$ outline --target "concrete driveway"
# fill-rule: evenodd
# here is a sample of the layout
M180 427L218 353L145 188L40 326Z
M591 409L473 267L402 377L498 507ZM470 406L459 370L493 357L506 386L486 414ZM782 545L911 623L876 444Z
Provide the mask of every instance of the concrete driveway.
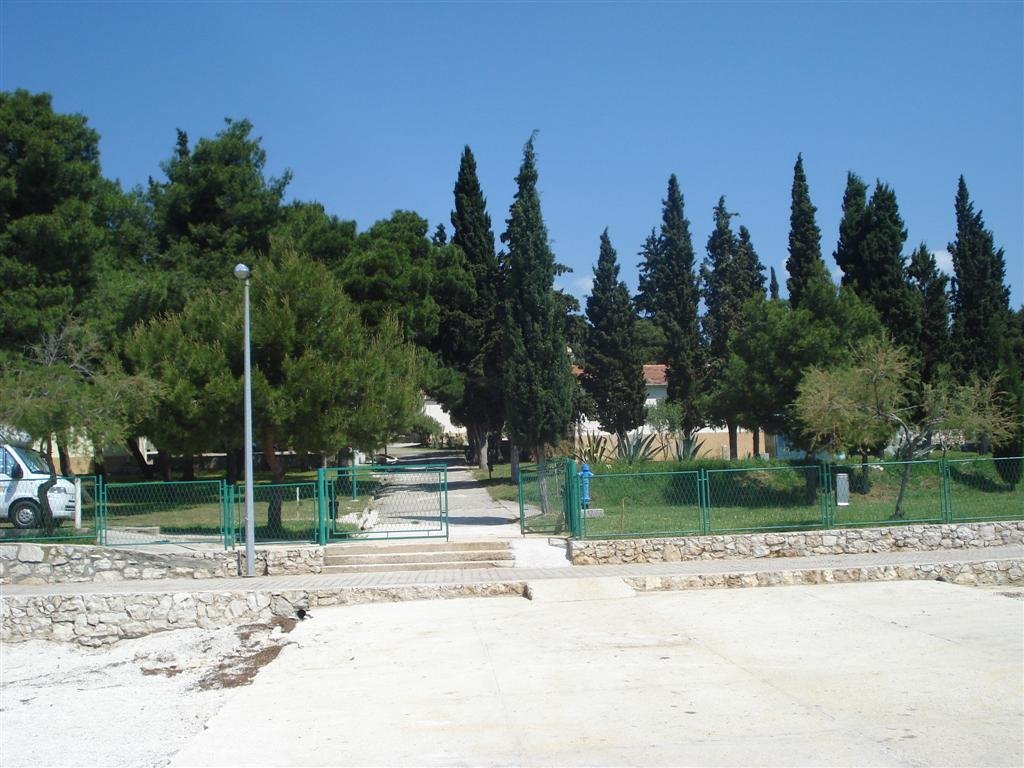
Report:
M1022 674L1024 670L1024 601L997 593L936 582L900 582L652 594L588 600L582 591L546 591L533 602L512 598L368 605L319 610L294 630L291 645L247 687L237 689L219 712L173 759L172 766L371 765L754 765L773 766L906 765L1020 766L1022 762Z

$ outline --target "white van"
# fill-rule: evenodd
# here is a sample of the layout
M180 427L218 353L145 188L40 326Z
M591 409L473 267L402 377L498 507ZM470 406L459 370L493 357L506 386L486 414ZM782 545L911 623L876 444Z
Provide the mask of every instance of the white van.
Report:
M5 516L16 529L40 528L42 518L38 495L39 486L52 477L47 461L36 451L8 444L0 445L0 520ZM59 477L47 494L55 523L59 525L62 520L75 518L76 493L74 483Z

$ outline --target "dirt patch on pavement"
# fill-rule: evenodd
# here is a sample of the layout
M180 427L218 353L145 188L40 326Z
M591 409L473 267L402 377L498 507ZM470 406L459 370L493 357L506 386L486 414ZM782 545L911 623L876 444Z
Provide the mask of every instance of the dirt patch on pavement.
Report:
M221 708L228 688L251 684L261 670L278 656L285 645L295 644L288 635L296 625L296 619L280 618L268 622L208 630L196 628L166 631L120 642L105 649L89 649L64 643L41 641L0 644L0 665L3 669L3 685L0 689L0 753L6 766L147 766L163 766L189 740L204 729L210 717ZM122 739L96 739L94 731L98 712L103 723L115 724L120 732L133 734L130 749ZM39 724L55 722L59 725L46 727L44 738Z
M208 690L220 688L231 688L250 684L256 676L261 668L267 665L278 656L282 649L282 645L269 645L250 652L241 654L222 660L218 667L205 675L198 681L197 686L200 690Z

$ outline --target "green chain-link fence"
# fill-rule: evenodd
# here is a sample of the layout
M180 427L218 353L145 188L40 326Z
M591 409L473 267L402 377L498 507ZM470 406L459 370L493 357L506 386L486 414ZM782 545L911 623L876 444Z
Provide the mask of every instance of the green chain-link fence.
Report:
M830 528L1024 518L1024 459L973 458L908 462L862 462L839 464L796 464L672 471L590 473L569 459L548 471L549 496L553 487L567 507L549 502L546 514L540 514L540 483L536 472L524 471L519 482L523 532L555 532L558 521L569 534L587 538L636 537ZM579 493L565 493L559 484L563 479Z
M824 526L827 522L827 505L828 489L826 476L822 467L817 465L794 465L739 469L713 469L704 471L707 492L705 496L705 514L708 533L723 533L753 530L797 530Z
M102 518L104 529L103 542L112 546L169 543L213 543L228 544L227 530L231 507L231 489L224 480L199 481L128 483L106 483L102 485Z
M274 484L259 483L253 485L254 537L256 543L302 543L317 542L319 533L317 483L312 481ZM237 544L244 544L246 519L245 494L244 484L237 484L233 490L233 541Z
M447 466L440 464L424 465L355 466L322 469L318 471L319 527L319 540L323 543L333 540L363 540L401 538L448 538Z
M955 522L979 520L1019 519L1024 511L1024 458L1004 458L992 459L979 457L945 461L948 517Z
M831 521L833 527L851 527L909 523L940 523L948 519L946 513L946 491L943 462L926 460L909 462L880 462L876 461L829 465L830 477L834 490L831 500ZM843 492L844 484L849 493Z
M543 470L533 467L520 468L519 483L520 529L524 533L565 533L570 527L572 518L566 514L571 501L566 493L568 463L561 461L552 461L545 464Z
M654 472L595 474L580 492L589 494L587 507L581 511L582 536L592 538L600 538L624 536L652 536L697 534L703 530L701 497L703 490L698 471Z

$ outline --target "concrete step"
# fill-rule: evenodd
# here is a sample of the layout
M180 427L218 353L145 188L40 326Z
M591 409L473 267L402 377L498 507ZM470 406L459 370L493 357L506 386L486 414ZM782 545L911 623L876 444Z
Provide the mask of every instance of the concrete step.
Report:
M460 561L438 562L419 562L395 564L334 565L324 565L323 574L375 573L386 572L437 570L471 570L495 568L512 568L512 560L501 560L499 561Z
M457 551L412 551L390 552L383 551L371 554L354 554L333 552L325 555L324 561L325 565L360 565L387 564L400 565L406 563L441 563L457 562L464 563L478 561L514 561L514 555L508 548L496 549Z
M398 543L399 539L391 541L384 541L369 543L339 543L327 545L325 549L325 556L340 554L352 555L375 554L387 554L403 552L418 552L437 551L460 552L486 550L509 550L509 543L500 540L459 542L421 540Z

